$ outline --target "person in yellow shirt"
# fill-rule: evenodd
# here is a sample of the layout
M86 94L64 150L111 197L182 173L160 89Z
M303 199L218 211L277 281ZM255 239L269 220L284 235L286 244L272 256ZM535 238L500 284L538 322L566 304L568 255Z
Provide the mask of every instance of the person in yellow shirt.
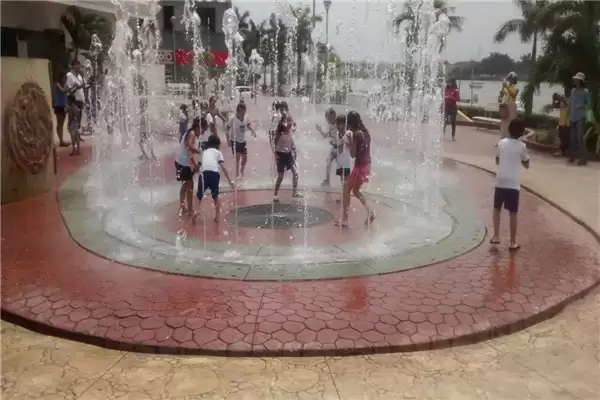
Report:
M508 127L511 121L517 118L517 103L516 101L519 90L517 86L517 76L515 72L510 72L504 81L499 94L501 119L500 128L501 138L505 138L509 136Z
M568 109L569 99L562 95L556 94L557 100L559 104L559 117L557 129L558 134L560 143L559 150L554 155L559 157L565 156L570 144L569 135L570 137L570 131L569 114Z

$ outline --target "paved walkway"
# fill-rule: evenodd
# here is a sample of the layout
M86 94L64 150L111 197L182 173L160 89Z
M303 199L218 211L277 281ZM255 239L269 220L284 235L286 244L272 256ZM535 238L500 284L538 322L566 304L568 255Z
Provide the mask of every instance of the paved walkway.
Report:
M226 358L147 355L108 350L36 334L7 323L2 322L2 382L3 398L10 399L208 399L481 399L596 399L600 388L600 328L600 292L596 291L554 318L515 334L473 345L440 350L398 354L342 357L278 358ZM597 220L597 208L575 207L568 200L563 187L555 194L545 178L537 179L532 172L536 166L572 179L581 179L581 175L563 171L556 161L545 157L533 156L534 166L524 179L536 190L546 190L552 200L584 220ZM460 142L447 144L449 156L486 167L486 157L473 154L478 148L489 153L493 164L493 140L481 134L465 131L459 136ZM585 177L579 183L568 181L570 196L577 199L594 193ZM592 175L597 177L597 166L588 167Z
M564 159L545 154L530 151L532 160L530 169L522 173L522 184L532 189L585 223L600 234L600 163L592 162L584 167L567 165ZM445 155L456 160L481 167L492 171L496 171L494 147L498 139L497 133L489 131L478 131L474 128L468 127L458 127L457 142L445 142Z

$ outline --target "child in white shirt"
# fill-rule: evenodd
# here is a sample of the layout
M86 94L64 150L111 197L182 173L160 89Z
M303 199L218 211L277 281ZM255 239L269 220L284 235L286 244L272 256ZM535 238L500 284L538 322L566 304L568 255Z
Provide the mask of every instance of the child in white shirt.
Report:
M502 206L509 211L510 218L509 222L510 230L510 239L509 250L514 251L518 250L520 247L516 240L517 232L517 215L519 206L521 165L528 170L530 163L526 145L519 138L525 134L525 126L522 120L516 119L510 122L508 129L509 133L509 137L500 140L497 147L496 163L499 167L496 177L496 181L494 197L493 225L494 229L494 234L490 241L490 244L500 244L500 219Z
M150 130L148 114L148 103L146 98L142 98L140 101L140 127L139 125L140 133L139 146L142 153L139 159L151 160L149 159L156 160L157 158L154 152L152 136Z
M226 127L226 136L229 144L236 159L236 179L245 177L244 176L247 160L246 129L250 130L253 137L256 137L256 133L252 127L249 120L246 115L246 105L243 103L239 103L236 108L236 114L229 122ZM240 163L241 165L241 172L240 169Z
M206 191L210 190L214 202L215 212L214 222L220 222L220 204L219 195L220 173L221 170L233 190L234 185L224 165L224 158L222 152L219 150L221 142L217 135L209 135L206 147L202 154L202 160L201 171L198 180L198 184L197 197L199 201L199 207L197 212L195 212L192 221L194 224L199 213L201 201Z
M337 149L336 149L338 141L337 137L336 120L336 114L335 109L331 108L326 111L325 116L327 124L326 131L324 131L320 125L316 125L316 129L323 137L329 141L330 151L327 157L326 164L326 176L321 186L330 186L330 178L331 168L333 164L336 160L338 153Z

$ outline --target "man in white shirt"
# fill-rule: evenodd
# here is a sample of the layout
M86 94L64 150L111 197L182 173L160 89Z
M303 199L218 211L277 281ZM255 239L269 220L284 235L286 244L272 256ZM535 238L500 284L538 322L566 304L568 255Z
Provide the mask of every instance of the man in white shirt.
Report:
M509 250L514 251L519 249L520 247L516 240L517 230L517 215L519 206L521 166L529 168L529 158L526 146L519 138L525 134L525 126L522 120L516 119L510 122L509 129L509 137L499 140L496 158L496 163L499 167L496 177L496 181L494 197L494 207L493 216L494 234L490 242L492 244L499 244L500 217L502 206L509 211L510 219L510 239Z
M69 112L68 119L68 129L71 136L71 140L73 148L71 155L76 155L80 153L80 143L81 139L80 135L82 112L85 106L85 95L84 90L85 86L85 82L81 73L81 65L79 61L76 60L71 63L71 71L67 72L65 84L68 108Z

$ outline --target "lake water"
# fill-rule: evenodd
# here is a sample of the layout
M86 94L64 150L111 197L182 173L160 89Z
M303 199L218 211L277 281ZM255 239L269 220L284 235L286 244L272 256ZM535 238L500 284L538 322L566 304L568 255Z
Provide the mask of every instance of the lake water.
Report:
M502 81L476 81L482 85L481 88L473 89L473 97L477 97L476 105L488 108L497 108L497 97L502 85ZM551 104L552 94L556 92L562 93L562 87L558 86L551 86L545 83L540 86L539 93L534 94L533 105L534 112L541 113L545 105ZM376 92L380 90L382 86L381 81L374 79L354 79L352 82L352 89L354 93L363 93ZM458 81L461 99L464 101L471 99L470 81ZM524 81L517 84L521 93L525 85Z

